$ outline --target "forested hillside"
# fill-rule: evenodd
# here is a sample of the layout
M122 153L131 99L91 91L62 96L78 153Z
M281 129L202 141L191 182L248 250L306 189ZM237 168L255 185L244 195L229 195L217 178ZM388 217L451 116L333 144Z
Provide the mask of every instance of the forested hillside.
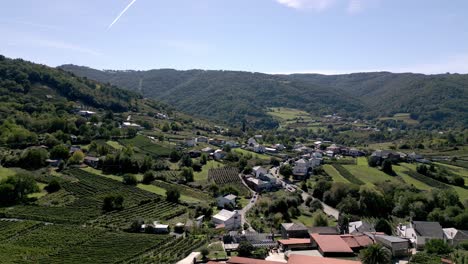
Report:
M220 121L227 121L234 124L238 124L245 120L254 127L276 127L276 121L266 114L268 107L278 106L302 109L316 115L336 113L346 117L365 118L390 117L397 113L409 113L413 119L417 120L420 126L426 128L467 127L468 110L464 103L468 98L468 76L456 74L428 75L407 73L397 74L385 72L362 73L339 75L298 74L288 75L272 75L257 73L226 71L204 71L200 70L180 71L167 69L144 71L101 71L73 65L63 65L62 69L103 82L107 82L134 91L140 92L145 96L160 99L175 106L181 110Z
M244 120L253 127L262 128L271 128L277 126L277 121L266 113L268 107L282 107L299 108L319 115L330 114L335 112L344 115L359 115L365 107L357 98L353 98L351 94L326 87L310 84L304 82L291 80L286 76L272 75L257 73L226 71L204 71L200 70L180 71L166 69L146 71L100 71L84 67L79 67L71 65L63 65L62 69L70 71L80 76L84 76L103 82L108 82L127 89L140 92L145 96L159 99L172 105L183 111L219 121L224 121L238 127Z
M44 143L48 145L57 140L67 141L70 135L76 135L79 141L88 141L94 138L108 138L113 132L116 136L120 135L117 122L108 122L97 129L91 125L86 124L87 120L76 113L80 110L87 110L107 112L111 118L115 113L145 110L154 112L165 107L157 103L143 100L139 94L76 76L64 71L46 66L27 62L19 59L13 60L0 56L0 145L15 148Z

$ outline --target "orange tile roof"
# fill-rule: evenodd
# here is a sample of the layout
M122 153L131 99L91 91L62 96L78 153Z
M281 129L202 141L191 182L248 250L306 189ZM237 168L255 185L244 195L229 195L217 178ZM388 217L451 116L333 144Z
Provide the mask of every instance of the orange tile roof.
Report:
M235 257L231 257L226 263L231 264L283 264L285 263L274 261L270 261L258 259L248 258L233 256Z
M340 259L321 257L313 256L299 255L297 254L293 254L289 256L288 264L361 264L361 262L359 261L344 260Z
M288 245L305 244L309 244L311 243L311 239L309 238L302 239L296 238L292 238L290 239L286 239L278 240L279 243L284 245Z
M372 239L365 235L341 235L341 238L347 243L349 247L354 248L365 247L373 243Z
M327 235L311 234L311 236L317 244L319 248L320 248L322 252L335 253L353 253L353 251L345 241L338 235Z

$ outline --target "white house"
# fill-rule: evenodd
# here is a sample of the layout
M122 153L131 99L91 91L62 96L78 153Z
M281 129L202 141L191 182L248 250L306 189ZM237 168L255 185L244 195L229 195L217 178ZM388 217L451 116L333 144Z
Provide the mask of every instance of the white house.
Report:
M122 127L127 128L131 128L142 129L143 127L135 123L127 122L123 122L122 125Z
M223 207L227 204L231 204L233 208L236 204L236 200L237 196L232 194L229 194L224 196L219 196L217 199L218 208L219 207Z
M281 151L285 149L285 146L282 144L278 144L280 143L276 144L273 146L273 147L279 151Z
M349 222L348 228L349 234L361 233L368 232L374 232L376 231L373 225L367 222L363 221L356 221L354 222Z
M253 147L253 151L257 153L264 153L266 151L265 147L259 144L255 144Z
M201 137L196 138L196 142L199 143L208 143L208 138L204 136L199 136Z
M229 211L223 208L220 212L213 216L212 217L212 221L218 229L219 228L224 228L227 230L234 230L240 227L241 225L241 217L237 211L236 210L232 211Z
M397 234L401 237L409 239L414 245L418 249L424 248L425 244L428 240L435 239L441 239L445 241L446 237L443 230L441 225L437 222L413 221L406 225L402 225L400 224L397 228Z
M278 152L278 150L274 148L271 148L265 147L265 151L270 153L274 153Z
M220 149L219 149L215 151L213 155L213 157L217 160L223 159L227 154L226 152Z
M296 161L295 160L295 165L293 169L293 175L298 176L305 176L307 173L309 169L309 162L304 159L300 159Z
M467 242L468 240L468 230L459 230L455 228L444 228L443 230L447 239L449 244L453 246L456 246L460 244L460 243Z
M189 139L185 140L185 145L189 147L193 147L197 145L197 143L196 139Z
M257 142L254 138L253 138L249 138L247 142L247 143L249 146L253 146L258 143Z
M260 175L267 174L267 170L264 168L260 166L256 166L252 168L252 172L253 172L256 178L258 178Z

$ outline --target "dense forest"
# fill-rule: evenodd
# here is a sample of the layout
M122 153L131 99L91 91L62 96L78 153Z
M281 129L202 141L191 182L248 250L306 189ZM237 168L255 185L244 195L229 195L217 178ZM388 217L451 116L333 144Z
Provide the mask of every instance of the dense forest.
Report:
M466 128L468 120L468 109L464 103L468 98L468 75L451 74L429 75L406 73L398 74L385 72L363 73L340 75L299 74L287 75L273 75L256 73L229 71L207 71L201 70L179 71L167 69L144 71L103 71L72 65L64 65L59 68L96 80L113 84L134 91L141 92L144 96L160 99L184 111L215 120L228 122L234 125L240 124L244 121L256 128L274 128L278 123L267 114L268 107L287 107L301 109L316 115L322 115L336 113L346 117L369 119L380 117L388 117L401 112L410 113L412 118L419 121L419 126L426 129L451 127L456 128Z

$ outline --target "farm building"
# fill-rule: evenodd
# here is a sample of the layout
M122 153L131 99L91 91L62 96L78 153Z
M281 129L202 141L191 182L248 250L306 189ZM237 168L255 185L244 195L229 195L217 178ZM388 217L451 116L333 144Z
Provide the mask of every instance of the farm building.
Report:
M217 198L217 202L218 206L219 207L223 208L224 207L228 204L229 204L233 207L235 207L236 203L236 200L237 196L232 194L229 194L224 196L220 196Z
M283 239L294 238L309 238L310 240L310 236L307 227L300 223L285 223L281 224L281 234Z
M225 209L222 209L221 211L212 217L212 221L218 229L219 228L224 228L227 230L233 230L239 228L241 224L241 217L237 211L236 210L232 211L229 211Z
M336 235L327 235L311 234L312 240L313 245L318 247L320 253L324 256L341 256L339 257L353 256L354 252L344 240L340 236Z
M394 236L382 235L375 235L374 238L376 242L376 243L380 244L389 249L394 257L401 257L408 256L409 251L409 243L408 239L404 239L399 237Z

